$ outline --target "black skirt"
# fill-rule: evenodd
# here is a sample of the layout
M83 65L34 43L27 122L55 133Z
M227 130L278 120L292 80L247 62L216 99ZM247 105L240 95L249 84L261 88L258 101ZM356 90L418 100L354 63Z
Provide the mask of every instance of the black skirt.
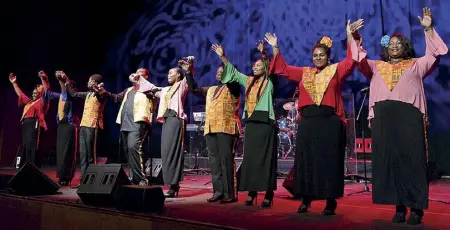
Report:
M183 180L184 154L183 156L184 133L184 120L174 116L170 116L165 118L162 128L161 141L161 149L162 169L163 179L165 185L178 185L179 182Z
M372 133L372 173L373 195L373 203L378 204L405 205L405 206L420 209L424 209L428 208L428 184L426 170L427 155L426 152L425 124L424 117L420 110L410 104L402 102L390 100L376 103L374 107L374 117L371 121Z
M307 196L313 199L338 198L343 196L344 186L344 170L345 140L346 136L344 124L336 114L334 108L326 106L307 106L302 109L302 118L298 123L296 142L296 154L294 164L296 170L294 174L294 190L296 197L302 197Z
M239 191L265 191L276 190L277 168L277 135L276 128L273 123L264 123L250 120L246 122L244 142L244 153L239 180Z

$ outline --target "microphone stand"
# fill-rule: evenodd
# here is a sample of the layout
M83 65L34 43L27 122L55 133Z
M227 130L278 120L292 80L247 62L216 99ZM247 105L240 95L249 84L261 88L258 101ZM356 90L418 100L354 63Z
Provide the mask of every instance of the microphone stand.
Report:
M364 119L361 119L361 132L362 138L363 152L364 172L364 187L362 191L359 191L348 194L347 196L358 194L366 192L370 192L370 190L367 183L367 174L366 155L365 144L364 125ZM358 113L356 120L357 121L359 121L360 119L361 112L365 102L367 96L369 91L367 90L366 90L360 107Z

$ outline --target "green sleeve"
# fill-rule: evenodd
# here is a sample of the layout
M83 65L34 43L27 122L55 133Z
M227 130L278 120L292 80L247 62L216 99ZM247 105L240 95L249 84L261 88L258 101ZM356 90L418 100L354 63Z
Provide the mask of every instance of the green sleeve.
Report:
M246 87L247 81L247 76L241 73L229 62L225 65L224 70L221 76L221 81L223 84L232 83L238 83L244 87Z

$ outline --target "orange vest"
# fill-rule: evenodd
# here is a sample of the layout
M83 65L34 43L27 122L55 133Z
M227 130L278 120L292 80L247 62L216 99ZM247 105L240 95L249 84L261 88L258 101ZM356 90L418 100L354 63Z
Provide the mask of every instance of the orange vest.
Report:
M103 112L105 103L101 103L95 95L94 93L89 93L86 98L82 118L80 125L80 127L86 127L95 128L99 127L99 128L103 129Z
M240 133L240 128L241 126L239 116L239 109L240 105L239 98L232 95L229 89L225 84L218 90L214 99L214 94L218 86L213 86L209 88L207 92L206 103L206 114L204 135L211 133L225 133L233 135Z

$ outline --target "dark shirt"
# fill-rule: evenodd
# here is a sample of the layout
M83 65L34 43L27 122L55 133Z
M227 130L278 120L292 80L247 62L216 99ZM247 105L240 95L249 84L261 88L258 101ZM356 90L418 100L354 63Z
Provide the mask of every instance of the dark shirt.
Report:
M67 122L73 125L72 106L72 102L71 98L68 94L67 91L63 91L60 93L53 92L49 90L46 90L44 96L44 100L59 100L60 96L62 96L62 100L66 102L64 106L64 117L61 121L59 118L59 114L57 111L56 115L56 119L57 123L62 123Z
M187 82L189 90L190 90L195 94L199 96L206 97L208 91L211 86L207 87L198 87L192 75L193 74L187 74L186 77ZM241 93L240 86L238 83L227 83L226 86L230 91L231 94L235 97L239 98ZM214 93L215 95L223 85L220 81Z
M121 131L135 131L139 130L141 124L134 122L134 117L133 113L134 109L134 100L136 93L136 91L132 90L128 93L127 98L127 100L126 100L122 109L121 120Z

